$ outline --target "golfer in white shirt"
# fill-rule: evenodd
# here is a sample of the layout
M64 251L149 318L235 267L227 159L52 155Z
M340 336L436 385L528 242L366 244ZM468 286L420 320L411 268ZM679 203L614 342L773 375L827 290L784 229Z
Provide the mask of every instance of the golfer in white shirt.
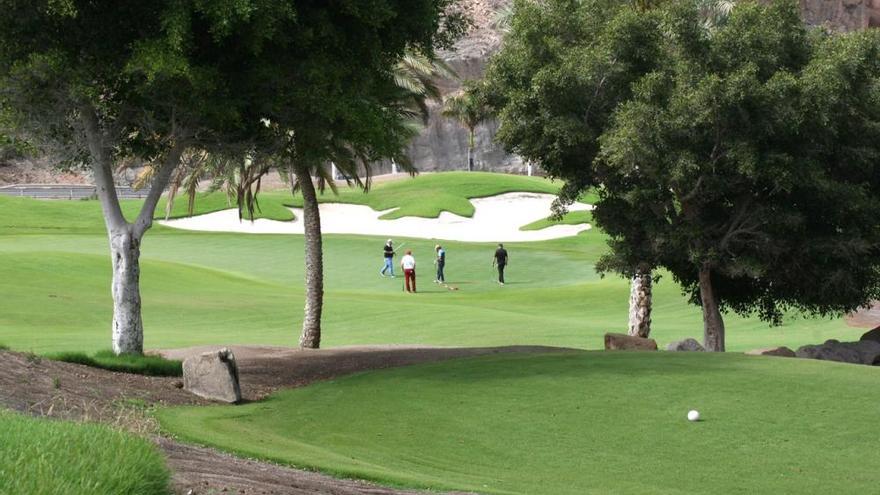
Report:
M405 254L402 258L400 264L405 276L405 287L407 292L416 293L416 262L411 250L407 250Z

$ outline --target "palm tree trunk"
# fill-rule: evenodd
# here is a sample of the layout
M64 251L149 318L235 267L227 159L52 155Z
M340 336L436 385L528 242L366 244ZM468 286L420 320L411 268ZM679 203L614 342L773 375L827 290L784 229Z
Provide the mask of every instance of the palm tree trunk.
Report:
M322 237L317 196L314 185L306 167L294 166L296 178L303 196L303 217L305 244L305 274L306 298L302 331L299 343L301 348L319 348L321 337L321 320L323 305L323 282Z
M650 270L640 270L633 277L631 281L631 291L629 307L629 326L628 331L629 335L647 338L650 333L652 302L652 280Z
M699 273L700 293L703 313L704 329L704 346L707 351L720 352L725 352L725 328L722 316L713 289L711 279L711 269L708 262L704 262Z
M472 127L469 134L468 153L467 159L468 157L468 171L474 171L474 162L473 153L475 145L475 131Z

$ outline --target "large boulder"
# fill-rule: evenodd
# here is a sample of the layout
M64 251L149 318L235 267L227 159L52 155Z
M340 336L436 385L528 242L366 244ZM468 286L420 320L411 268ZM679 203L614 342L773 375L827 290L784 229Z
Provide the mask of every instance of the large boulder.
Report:
M773 356L782 357L796 357L796 353L791 349L782 345L781 347L765 348L751 350L744 353L747 355Z
M606 350L627 350L656 351L658 348L655 339L637 337L619 333L606 333L604 339Z
M705 348L696 340L692 338L686 338L686 339L669 343L666 348L667 351L673 351L677 352L688 351L692 352L695 351L705 351Z
M872 340L866 340L855 342L841 342L831 339L820 345L810 345L802 346L796 353L797 357L834 361L857 364L874 365L880 364L880 343Z
M880 343L880 326L867 332L861 336L860 341L875 341Z
M241 395L238 370L234 355L231 350L225 348L218 351L209 352L186 358L183 363L184 389L194 394L207 399L230 403L236 403L241 401Z

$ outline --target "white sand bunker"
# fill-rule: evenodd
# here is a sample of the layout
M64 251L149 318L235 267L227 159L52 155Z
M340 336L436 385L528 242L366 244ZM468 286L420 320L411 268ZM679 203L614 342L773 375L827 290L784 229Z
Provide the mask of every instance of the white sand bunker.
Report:
M321 203L320 208L322 232L332 234L353 234L452 240L472 242L509 242L538 241L573 236L592 227L588 224L556 225L533 231L519 231L520 227L545 218L550 214L550 207L556 196L547 194L509 193L496 196L471 200L476 212L471 219L443 211L437 218L406 217L393 220L382 220L378 218L394 209L377 212L368 206L337 203ZM158 222L163 225L188 230L266 234L303 234L302 209L292 208L297 220L284 222L264 219L238 221L237 209L226 210L193 217ZM570 206L569 211L584 211L593 209L590 204L576 203Z

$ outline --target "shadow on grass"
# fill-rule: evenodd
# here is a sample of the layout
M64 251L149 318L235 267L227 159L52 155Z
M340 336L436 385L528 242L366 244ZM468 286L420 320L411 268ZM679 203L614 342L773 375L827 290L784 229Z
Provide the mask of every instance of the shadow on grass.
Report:
M53 360L84 365L97 368L120 372L152 376L163 376L178 377L182 376L182 361L170 360L157 356L130 354L115 355L111 350L97 351L94 355L90 356L82 352L62 352L45 356Z

